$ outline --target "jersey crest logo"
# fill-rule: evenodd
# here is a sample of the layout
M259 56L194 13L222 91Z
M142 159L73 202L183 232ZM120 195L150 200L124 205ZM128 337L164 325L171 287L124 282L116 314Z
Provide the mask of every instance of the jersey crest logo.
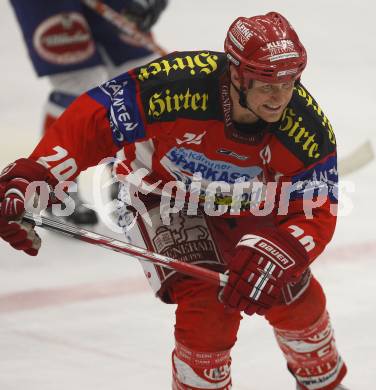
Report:
M183 137L183 139L176 139L177 144L181 145L182 144L201 144L202 140L206 133L206 131L204 131L204 132L198 135L193 133L185 133Z

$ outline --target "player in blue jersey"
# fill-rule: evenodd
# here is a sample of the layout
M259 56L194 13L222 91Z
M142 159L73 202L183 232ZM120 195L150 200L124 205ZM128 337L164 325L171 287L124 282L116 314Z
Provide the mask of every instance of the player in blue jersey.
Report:
M43 134L61 114L81 93L110 78L155 57L154 53L142 46L137 41L122 33L113 25L77 0L64 0L47 2L43 0L11 0L12 5L24 38L31 61L38 77L48 76L51 86L51 91L46 102L43 123ZM106 4L118 12L125 15L134 22L141 31L148 34L167 4L167 0L105 0ZM85 208L78 193L71 193L77 207L72 215L67 219L76 224L94 224L98 221L95 211Z

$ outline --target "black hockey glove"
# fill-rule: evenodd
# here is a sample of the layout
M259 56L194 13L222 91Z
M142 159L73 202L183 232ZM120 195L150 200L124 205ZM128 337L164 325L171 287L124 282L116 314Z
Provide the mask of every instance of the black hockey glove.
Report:
M149 32L150 28L155 24L163 10L167 7L168 0L130 0L127 4L125 10L125 14L128 18L136 23L139 29L145 32Z

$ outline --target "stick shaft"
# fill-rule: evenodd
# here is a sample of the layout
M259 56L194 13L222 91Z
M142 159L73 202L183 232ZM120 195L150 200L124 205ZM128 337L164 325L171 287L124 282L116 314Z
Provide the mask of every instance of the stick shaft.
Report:
M167 52L158 45L147 35L143 33L136 28L133 23L129 21L126 17L120 14L106 4L99 0L81 0L81 2L115 26L122 32L138 41L141 45L150 50L162 56Z
M223 274L203 268L199 266L161 255L143 248L93 232L80 228L52 219L41 216L35 217L31 214L26 212L23 218L26 222L33 223L40 227L60 233L64 234L79 240L114 251L127 254L141 259L176 271L187 275L202 279L217 285L224 286L227 281L227 276Z
M26 211L24 220L31 223L35 223L39 226L62 234L68 235L76 239L114 251L127 254L176 271L191 276L206 280L206 281L223 286L227 283L227 275L213 271L191 264L182 261L158 254L122 241L117 240L80 228L55 220L40 216L36 217ZM342 174L346 175L360 168L374 159L374 153L370 140L357 149L347 158L340 161L340 169L342 167ZM86 2L90 0L82 0Z
M359 170L370 163L375 159L375 153L374 148L370 139L369 139L350 153L349 155L339 160L339 171L342 176L348 175Z

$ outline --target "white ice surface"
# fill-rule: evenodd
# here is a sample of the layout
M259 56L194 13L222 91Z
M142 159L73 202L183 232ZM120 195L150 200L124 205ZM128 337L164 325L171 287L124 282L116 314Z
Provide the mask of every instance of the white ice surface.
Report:
M0 242L0 390L102 390L145 389L165 390L170 388L170 354L173 344L173 306L164 305L154 298L137 263L121 255L41 231L45 243L38 258L29 258ZM375 4L372 0L354 1L266 1L262 2L214 0L193 1L171 0L170 5L155 29L157 40L169 50L200 49L221 50L226 29L235 16L257 14L272 10L283 12L296 28L308 50L309 62L303 81L320 103L336 130L340 157L344 156L365 140L374 138L376 118L376 46ZM335 236L327 251L314 265L314 272L324 287L328 298L328 305L335 328L339 348L350 369L345 383L353 390L370 390L376 387L376 308L375 167L374 163L345 179L352 185L343 194L353 206L348 215L340 218ZM38 139L41 119L41 107L48 92L48 82L37 79L29 62L17 26L7 0L0 2L0 86L1 166L30 152ZM295 388L269 327L261 317L243 319L238 342L233 351L233 377L235 390L286 390Z

